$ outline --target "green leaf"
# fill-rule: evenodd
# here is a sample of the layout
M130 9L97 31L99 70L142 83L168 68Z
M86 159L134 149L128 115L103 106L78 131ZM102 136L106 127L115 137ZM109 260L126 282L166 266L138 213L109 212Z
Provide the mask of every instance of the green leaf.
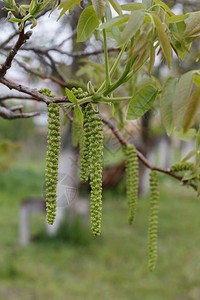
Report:
M129 103L127 115L127 120L133 120L137 119L145 114L150 108L156 99L158 92L157 88L156 90L152 85L146 85L137 92L130 101Z
M53 3L50 14L59 6L60 2L60 0L55 0Z
M158 34L159 42L162 49L164 55L169 66L171 65L172 56L172 52L170 43L169 38L164 29L162 23L160 19L157 15L152 15L154 20L155 24Z
M114 103L111 102L110 104L111 106L111 112L113 118L114 116L115 111L115 107Z
M18 19L18 18L13 17L8 20L11 22L18 22L16 23L22 22L22 19Z
M36 8L38 4L37 0L32 0L30 4L29 10L30 14L35 8L35 6Z
M30 20L32 23L31 29L35 27L36 25L37 27L37 22L35 18L30 18Z
M118 46L120 46L127 42L128 40L134 36L142 24L144 20L145 14L145 12L141 10L136 12L137 11L132 12L128 22L123 32L120 40Z
M75 5L76 5L76 4L80 6L80 4L81 0L69 0L65 1L62 1L58 9L62 9L62 10L58 19L58 20L71 8Z
M200 21L200 12L197 13L196 12L194 16L191 21L191 22L188 23L185 30L184 35L185 37L190 35L190 33L198 27L199 27Z
M171 77L167 79L163 88L162 95L160 103L160 107L162 120L164 127L168 136L170 136L173 130L174 125L173 116L173 111L172 107L174 95L178 79L173 77Z
M89 38L93 32L99 24L99 21L94 9L92 5L90 6L88 6L81 14L78 22L77 31L77 42L82 42Z
M15 5L16 5L14 0L3 0L4 4L5 2L9 7L13 9Z
M129 4L125 4L121 5L122 10L129 11L144 9L146 9L146 5L143 3L127 3Z
M74 111L77 118L79 122L83 125L84 119L83 114L79 106L77 104L74 108Z
M196 150L193 150L189 152L182 160L182 162L188 161L190 158L196 155Z
M183 181L190 180L197 177L198 175L199 177L200 172L200 168L197 168L195 171L193 170L186 172L182 180Z
M101 19L105 14L106 4L107 4L106 0L92 0L92 3L95 11L99 19Z
M193 80L196 85L199 86L200 84L200 76L198 75L194 75L194 76Z
M153 4L153 0L142 0L142 2L147 8L148 10Z
M187 105L184 117L184 127L183 127L185 132L194 124L199 107L200 103L200 86L198 86L193 92L189 101Z
M155 62L155 49L153 45L153 44L152 42L150 49L150 56L149 65L148 72L149 76L151 76L151 72L154 66Z
M174 14L166 4L162 1L158 0L154 0L155 5L156 4L159 4L160 7L164 8L164 9L170 16L174 15Z
M71 102L74 104L77 104L78 102L78 101L73 93L67 88L65 88L66 93L69 100Z
M66 115L70 112L73 107L73 104L72 106L69 102L69 104L66 104L65 107L66 109L64 113Z
M128 21L130 16L126 14L124 15L123 15L110 19L106 22L101 25L98 29L100 30L110 28L116 26L117 26L124 23Z
M191 37L189 38L194 37L198 37L200 34L200 26L197 27L192 31L188 34L188 37Z
M189 99L192 87L193 81L194 71L190 71L181 76L176 88L173 101L173 113L175 126L177 130L181 129L183 125L183 122L186 109Z
M175 15L168 17L165 21L165 23L169 24L167 23L173 23L180 22L188 18L189 17L189 13L188 15Z
M122 14L122 11L120 6L117 0L109 0L110 3L117 13L120 15Z
M196 130L194 129L190 129L186 132L187 133L183 132L183 129L179 131L174 131L174 133L177 137L178 138L181 140L188 142L193 139L196 135Z

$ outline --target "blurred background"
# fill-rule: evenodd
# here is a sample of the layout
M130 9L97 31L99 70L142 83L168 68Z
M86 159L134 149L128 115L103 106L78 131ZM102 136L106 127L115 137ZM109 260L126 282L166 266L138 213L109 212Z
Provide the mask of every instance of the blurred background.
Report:
M55 226L50 228L45 222L45 164L47 125L46 105L28 98L20 99L21 95L11 92L1 84L0 89L0 101L10 98L10 103L24 104L27 111L39 111L40 115L32 119L0 120L0 299L25 300L33 299L106 300L134 300L195 300L200 299L200 238L199 234L200 222L200 204L193 189L181 186L176 180L159 174L160 186L159 238L157 268L152 274L148 269L148 217L149 209L148 186L148 171L140 165L140 195L135 224L129 227L127 220L127 208L125 192L124 157L121 147L108 128L104 128L104 154L102 235L97 238L92 236L90 229L89 212L89 188L87 184L80 184L78 177L78 149L72 146L71 123L62 115L62 150L60 160L58 191L58 212ZM97 31L87 43L76 43L76 26L81 10L77 7L57 22L59 12L55 11L49 17L49 9L38 18L38 25L33 31L32 37L18 54L6 77L16 82L32 87L52 89L53 93L59 96L64 95L64 87L72 87L79 83L85 89L85 83L92 77L94 86L98 86L104 75L104 62L102 54L87 55L92 52L103 48L102 38ZM183 157L194 145L193 139L188 143L178 140L175 136L167 137L162 127L158 105L140 120L122 124L126 108L116 117L111 117L110 108L102 105L100 109L105 115L118 124L126 138L135 143L139 150L154 164L166 168ZM193 45L190 54L182 64L174 57L173 69L169 71L158 55L154 72L155 79L161 86L168 75L180 75L191 69L199 69L198 58L200 54L198 39ZM7 52L15 42L17 35L17 26L5 21L6 16L5 11L0 10L1 19L0 28L0 64L4 61ZM200 1L171 1L163 1L168 4L174 13L180 14L200 9ZM145 73L141 76L135 76L132 83L120 89L119 94L124 96L137 90L148 80ZM110 38L110 63L115 60L117 53L111 48L115 45ZM0 0L0 7L5 6ZM83 2L83 7L88 3Z

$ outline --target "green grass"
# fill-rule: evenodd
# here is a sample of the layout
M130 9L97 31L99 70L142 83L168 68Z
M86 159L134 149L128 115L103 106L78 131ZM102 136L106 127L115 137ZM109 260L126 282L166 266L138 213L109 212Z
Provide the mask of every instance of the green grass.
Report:
M33 232L37 237L28 247L22 248L18 246L18 226L20 201L28 196L41 195L43 175L33 167L29 168L16 167L11 171L0 175L0 242L0 299L25 300L33 299L40 300L66 300L149 300L200 300L200 236L199 232L200 224L200 202L195 199L194 193L186 188L181 188L177 182L172 182L161 178L161 190L159 230L159 255L156 269L154 273L150 273L147 268L148 262L147 237L148 223L148 198L140 199L135 223L132 227L127 224L127 213L125 197L109 191L105 191L104 196L102 237L94 239L86 229L81 228L76 224L72 226L66 225L66 235L61 230L59 238L49 240L44 234L44 224L45 216L37 217L32 219ZM82 239L81 235L87 237Z

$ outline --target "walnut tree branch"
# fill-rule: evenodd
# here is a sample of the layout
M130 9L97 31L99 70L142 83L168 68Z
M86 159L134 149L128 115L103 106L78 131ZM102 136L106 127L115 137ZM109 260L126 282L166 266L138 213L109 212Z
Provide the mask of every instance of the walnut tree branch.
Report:
M0 107L0 116L4 118L5 119L11 120L13 119L24 118L28 118L33 117L39 115L39 113L37 112L27 113L19 112L21 113L16 113L12 112L16 110L13 110L13 107L11 110L5 107Z
M149 162L140 151L136 149L136 152L138 157L143 164L148 168L152 170L155 170L159 172L164 173L179 180L180 181L182 181L182 176L177 175L171 171L169 170L164 169L151 165ZM104 124L105 124L111 129L113 133L122 145L127 146L128 146L129 143L126 141L117 128L114 124L114 123L107 119L101 115L100 117L101 117Z
M32 89L26 86L19 84L16 83L4 78L0 78L0 83L4 84L6 86L10 89L13 89L25 94L29 95L36 101L41 101L47 104L52 103L50 102L63 103L63 102L65 103L69 102L68 98L66 96L64 97L57 97L53 98L46 96L41 93L36 89Z
M7 71L11 66L13 60L18 51L21 47L30 37L32 33L31 31L24 33L24 28L19 34L18 40L17 41L15 45L10 51L5 61L2 65L0 69L0 78L3 78L5 75Z

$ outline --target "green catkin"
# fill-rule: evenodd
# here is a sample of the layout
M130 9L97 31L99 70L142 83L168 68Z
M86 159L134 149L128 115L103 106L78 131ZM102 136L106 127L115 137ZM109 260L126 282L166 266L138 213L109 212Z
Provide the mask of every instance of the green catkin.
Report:
M47 109L48 111L48 133L47 140L48 144L47 149L48 149L47 153L46 162L46 202L47 220L50 225L52 225L55 219L56 213L56 194L57 190L58 172L58 165L60 149L60 110L59 105L55 103L49 104Z
M74 115L72 125L72 143L74 147L77 147L79 142L79 139L83 137L80 135L84 132L82 132L82 127L80 123L76 117L75 113ZM79 88L77 89L73 87L72 90L71 90L77 99L81 99L85 97L87 97L88 93L83 91L82 88Z
M138 201L138 175L139 177L138 170L138 160L136 150L134 145L130 145L125 148L125 155L126 175L126 189L128 208L128 220L129 224L132 224L135 218L137 199Z
M149 227L148 233L149 253L149 262L148 264L150 272L151 270L152 272L155 268L157 257L157 249L158 229L158 216L159 202L158 204L159 198L159 190L157 172L155 171L151 171L149 180L150 182L150 206Z
M77 147L79 143L80 133L82 127L80 123L76 117L74 113L74 115L72 123L72 143L74 147Z
M93 112L92 108L90 104L88 104L85 108L83 112L84 116L84 123L83 140L83 147L81 148L80 155L80 179L82 182L86 182L88 179L90 171L90 164L91 158L90 147L91 127L90 116Z
M103 132L102 134L103 128L102 119L94 113L93 109L89 111L90 129L90 155L91 159L90 166L90 176L91 196L90 201L91 223L91 228L94 235L98 236L101 232L101 226L102 204L102 167L103 145Z
M174 173L182 172L192 170L194 166L194 163L192 162L178 162L180 163L176 163L171 166L171 171Z

